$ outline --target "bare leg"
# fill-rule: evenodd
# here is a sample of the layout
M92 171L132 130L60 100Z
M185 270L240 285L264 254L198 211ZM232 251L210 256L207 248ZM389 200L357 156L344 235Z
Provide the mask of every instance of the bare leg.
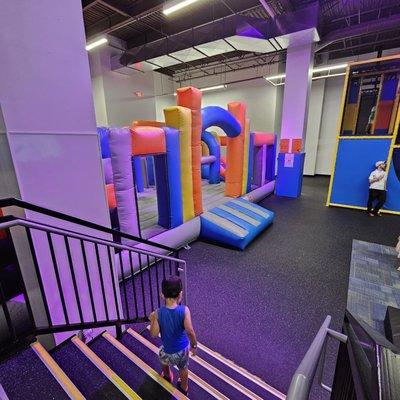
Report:
M169 365L162 364L162 374L165 379L170 380L171 380L171 373Z
M187 391L188 389L188 368L184 368L186 369L179 370L179 374L181 383L181 386L184 391Z

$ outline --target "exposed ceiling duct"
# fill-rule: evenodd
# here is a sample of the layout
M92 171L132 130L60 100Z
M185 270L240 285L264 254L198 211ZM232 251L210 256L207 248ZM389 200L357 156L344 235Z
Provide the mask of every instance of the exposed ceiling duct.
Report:
M296 32L311 29L315 29L315 40L319 40L316 30L318 19L318 8L316 4L301 10L266 20L238 15L234 15L173 35L127 50L120 58L118 64L114 59L113 68L131 65L140 70L147 70L164 68L178 64L186 63L220 54L236 51L265 54L283 50L287 48L292 34Z

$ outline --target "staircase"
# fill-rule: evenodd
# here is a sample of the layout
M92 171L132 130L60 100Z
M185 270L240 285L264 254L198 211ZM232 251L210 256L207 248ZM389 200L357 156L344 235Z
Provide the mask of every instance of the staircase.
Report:
M86 344L75 335L49 352L37 341L0 365L0 381L6 394L10 400L29 399L137 399L151 400L176 399L182 400L187 398L175 388L178 374L175 370L174 385L170 384L159 375L158 347L160 343L159 339L153 339L147 330L141 333L129 328L123 334L119 341L106 331ZM202 400L211 399L235 399L273 400L286 398L286 396L263 381L227 359L203 345L199 345L198 355L190 360L190 381L189 398Z
M10 299L5 290L6 279L0 279L0 400L83 399L187 399L176 388L177 372L173 384L166 382L158 373L160 367L158 356L159 339L151 338L147 329L139 332L138 327L147 322L149 313L162 304L160 285L163 278L170 275L178 275L182 278L185 296L184 303L187 304L186 262L179 257L179 249L172 248L16 199L0 199L0 208L18 207L52 219L54 225L11 215L0 217L0 227L13 241L16 256L15 265L21 283L16 296ZM346 312L342 334L331 329L331 319L328 315L294 374L286 396L267 383L206 346L199 344L197 357L191 357L189 399L225 399L308 400L315 379L322 388L332 393L332 400L342 399L342 381L349 381L346 393L358 395L345 398L393 400L389 393L400 393L400 382L396 381L400 364L400 352L383 344ZM226 244L242 248L273 220L273 214L243 200L227 202L220 210L214 210L208 232L225 231ZM340 341L339 356L332 389L323 382L323 369L328 337ZM100 328L115 332L118 340L106 330L86 344L77 336L68 337L68 333ZM351 361L356 358L375 360L367 380L361 375L366 372ZM230 224L235 224L233 234L239 228L248 232L232 241ZM366 339L370 345L366 354L353 352L353 348L361 349ZM41 343L42 339L56 340L57 346L49 344L49 352ZM358 382L372 382L373 386L357 387Z

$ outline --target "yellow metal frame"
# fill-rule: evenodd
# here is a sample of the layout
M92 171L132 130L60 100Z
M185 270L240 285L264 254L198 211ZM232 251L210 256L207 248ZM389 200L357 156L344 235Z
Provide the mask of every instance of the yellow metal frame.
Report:
M350 136L341 136L341 129L345 106L349 79L350 68L356 65L366 64L376 62L382 62L395 59L400 59L400 54L395 55L383 57L349 63L346 69L346 73L340 108L339 116L338 120L336 142L334 151L335 151L332 163L330 179L326 203L327 207L332 206L351 209L366 210L366 207L353 206L349 205L333 203L331 201L331 197L336 165L339 143L340 139L361 139L365 140L372 139L391 139L391 143L387 160L388 170L392 160L393 150L396 148L400 148L400 145L396 144L396 135L400 122L400 104L398 104L396 120L393 129L393 135L377 136L372 135L364 136L358 136L354 135ZM400 215L400 211L382 210L382 213Z
M374 131L375 131L378 113L379 113L380 103L380 101L379 101L381 97L384 80L384 73L382 73L381 76L381 83L379 88L378 95L376 99L375 108L375 113L373 122L371 128L371 134L372 136Z

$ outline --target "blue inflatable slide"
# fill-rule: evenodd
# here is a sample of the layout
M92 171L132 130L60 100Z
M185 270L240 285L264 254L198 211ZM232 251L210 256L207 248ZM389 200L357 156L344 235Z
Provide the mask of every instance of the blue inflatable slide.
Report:
M273 222L274 218L274 213L258 205L241 198L230 200L223 204L213 208L201 215L201 229L200 238L243 250L250 242Z

